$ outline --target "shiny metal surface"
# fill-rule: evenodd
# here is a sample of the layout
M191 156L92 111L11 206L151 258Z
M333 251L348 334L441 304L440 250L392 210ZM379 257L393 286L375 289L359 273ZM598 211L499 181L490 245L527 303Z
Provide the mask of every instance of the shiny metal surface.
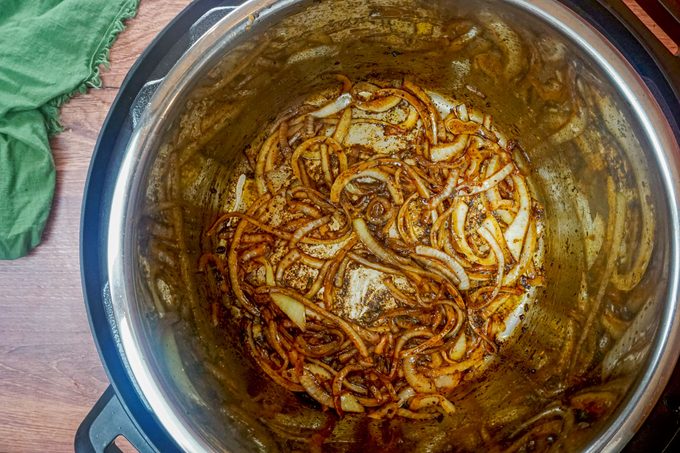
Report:
M275 20L310 2L291 0L253 0L240 7L209 30L186 54L163 80L140 119L138 127L129 145L117 179L109 222L108 247L108 268L114 312L123 347L135 380L148 404L180 447L188 451L209 451L216 448L216 440L199 429L193 415L181 409L174 391L158 366L154 346L150 344L143 320L140 297L135 288L136 248L134 229L138 227L139 198L145 193L148 173L171 121L176 119L197 81L236 43L259 32L258 24ZM529 13L561 33L607 75L613 88L628 104L649 147L648 151L650 171L658 178L661 192L654 194L659 216L656 221L668 229L668 242L656 245L663 248L668 283L663 297L665 301L656 334L643 372L634 383L625 400L602 432L586 446L587 451L615 451L621 449L640 425L657 399L673 369L680 347L680 314L678 308L680 271L680 150L663 113L644 83L617 50L603 37L570 10L551 0L508 1L504 8L514 8ZM236 449L240 443L236 443L225 448Z

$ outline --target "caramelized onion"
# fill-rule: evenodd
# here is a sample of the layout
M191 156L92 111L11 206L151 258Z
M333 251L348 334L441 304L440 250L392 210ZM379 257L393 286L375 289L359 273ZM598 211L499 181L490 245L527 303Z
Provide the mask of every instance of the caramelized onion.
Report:
M377 242L370 232L365 222L362 218L357 218L353 220L354 230L361 242L378 258L384 262L389 264L398 265L403 264L408 262L408 260L399 256L395 253L390 251Z
M456 186L458 178L458 171L453 170L447 178L446 183L442 191L433 197L428 201L428 205L431 210L435 209L446 199L450 197L454 190Z
M477 232L486 240L495 256L498 264L498 270L496 278L496 285L491 295L490 299L494 299L500 290L503 280L505 265L505 260L504 255L498 241L494 235L493 226L489 225L487 218Z
M334 132L332 138L340 144L342 144L347 136L351 125L352 115L352 111L349 107L343 111L343 112Z
M369 101L359 101L354 104L358 109L371 112L383 112L387 111L391 109L401 102L401 98L394 96L385 96L376 98Z
M512 163L508 163L499 171L483 181L479 186L471 187L467 190L467 194L471 195L489 190L497 185L504 179L514 170L514 166Z
M236 296L223 298L247 324L246 348L259 368L276 383L291 391L306 393L324 407L333 409L340 415L366 412L369 418L402 417L425 421L454 413L455 406L448 397L464 380L473 378L487 355L496 353L504 319L528 290L525 277L540 280L540 262L536 259L540 241L541 221L532 211L533 200L525 179L518 171L490 115L427 91L407 79L400 88L383 88L366 82L353 86L343 75L341 95L310 113L301 109L277 123L259 151L255 164L255 185L240 181L241 200L255 200L245 213L235 211L223 214L206 232L205 240L230 245L225 264L216 251L206 251L200 262L201 271L212 274L219 290ZM353 132L367 125L384 127L386 132L408 142L407 148L391 151L346 144L349 136L354 143L361 134ZM436 105L449 105L450 113L443 122ZM394 124L387 119L406 116L402 123ZM291 175L287 182L278 175Z
M462 290L467 290L470 286L470 280L462 266L452 257L444 252L427 246L416 246L415 250L417 254L434 258L443 262L455 275L458 281L458 287Z
M423 375L417 372L416 367L417 356L410 356L402 360L403 362L404 376L409 384L416 392L425 393L436 393L436 388L433 382Z

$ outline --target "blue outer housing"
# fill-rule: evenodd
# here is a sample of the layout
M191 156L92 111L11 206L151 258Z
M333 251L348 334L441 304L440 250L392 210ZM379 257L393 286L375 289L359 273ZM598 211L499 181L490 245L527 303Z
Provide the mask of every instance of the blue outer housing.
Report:
M103 296L108 278L106 266L106 248L107 226L114 181L125 149L132 133L129 110L138 92L147 81L163 77L189 46L189 28L207 11L218 6L228 6L243 3L237 0L196 0L183 11L158 35L133 66L125 79L104 123L93 152L83 200L81 223L81 267L83 291L91 329L104 367L121 405L145 440L157 450L165 452L178 451L178 447L141 400L127 373L115 341L107 316ZM668 81L673 79L662 72L656 58L674 58L669 55L651 55L646 48L608 9L596 2L561 1L582 16L616 45L647 83L662 107L680 142L680 129L677 123L680 118L679 86L673 87ZM677 60L672 64L680 70Z
M108 282L106 249L108 221L115 178L132 132L132 125L129 112L137 94L146 82L164 77L189 47L189 29L206 11L219 6L227 6L243 3L237 0L196 0L188 6L158 35L130 69L105 120L93 152L83 198L81 221L80 256L83 293L91 330L104 368L121 404L148 443L163 452L179 451L177 446L142 401L128 375L119 351L108 319L104 301L105 286Z

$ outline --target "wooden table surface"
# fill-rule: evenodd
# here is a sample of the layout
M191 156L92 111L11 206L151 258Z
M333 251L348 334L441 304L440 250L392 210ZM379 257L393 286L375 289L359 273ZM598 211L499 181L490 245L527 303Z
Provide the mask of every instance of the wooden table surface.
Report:
M14 261L0 261L0 452L56 452L73 451L73 440L77 427L108 384L107 379L92 339L82 296L79 263L79 227L82 196L92 150L106 115L129 68L160 30L191 1L187 0L143 0L136 18L129 20L125 31L120 34L110 53L111 69L102 73L103 88L75 97L62 108L61 120L66 130L51 141L57 172L57 183L54 203L42 244L27 257Z
M191 0L142 0L137 17L128 21L126 30L120 34L110 53L111 69L102 73L103 88L75 97L62 108L61 120L66 130L51 141L57 172L57 185L54 203L42 244L27 257L12 262L0 261L0 452L60 452L73 450L73 438L79 424L107 386L108 382L92 339L82 297L79 264L79 226L82 195L90 159L100 128L124 78L132 64L160 30L188 4ZM635 0L623 0L634 8Z

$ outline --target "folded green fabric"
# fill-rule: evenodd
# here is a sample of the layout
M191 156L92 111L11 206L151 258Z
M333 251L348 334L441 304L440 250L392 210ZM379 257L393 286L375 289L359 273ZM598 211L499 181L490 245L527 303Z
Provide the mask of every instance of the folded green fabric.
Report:
M55 184L55 169L47 138L61 130L58 120L58 108L73 94L86 91L88 87L100 87L99 66L108 64L108 50L118 32L123 29L123 20L134 16L139 0L0 0L0 259L14 259L24 255L39 243L51 207Z

